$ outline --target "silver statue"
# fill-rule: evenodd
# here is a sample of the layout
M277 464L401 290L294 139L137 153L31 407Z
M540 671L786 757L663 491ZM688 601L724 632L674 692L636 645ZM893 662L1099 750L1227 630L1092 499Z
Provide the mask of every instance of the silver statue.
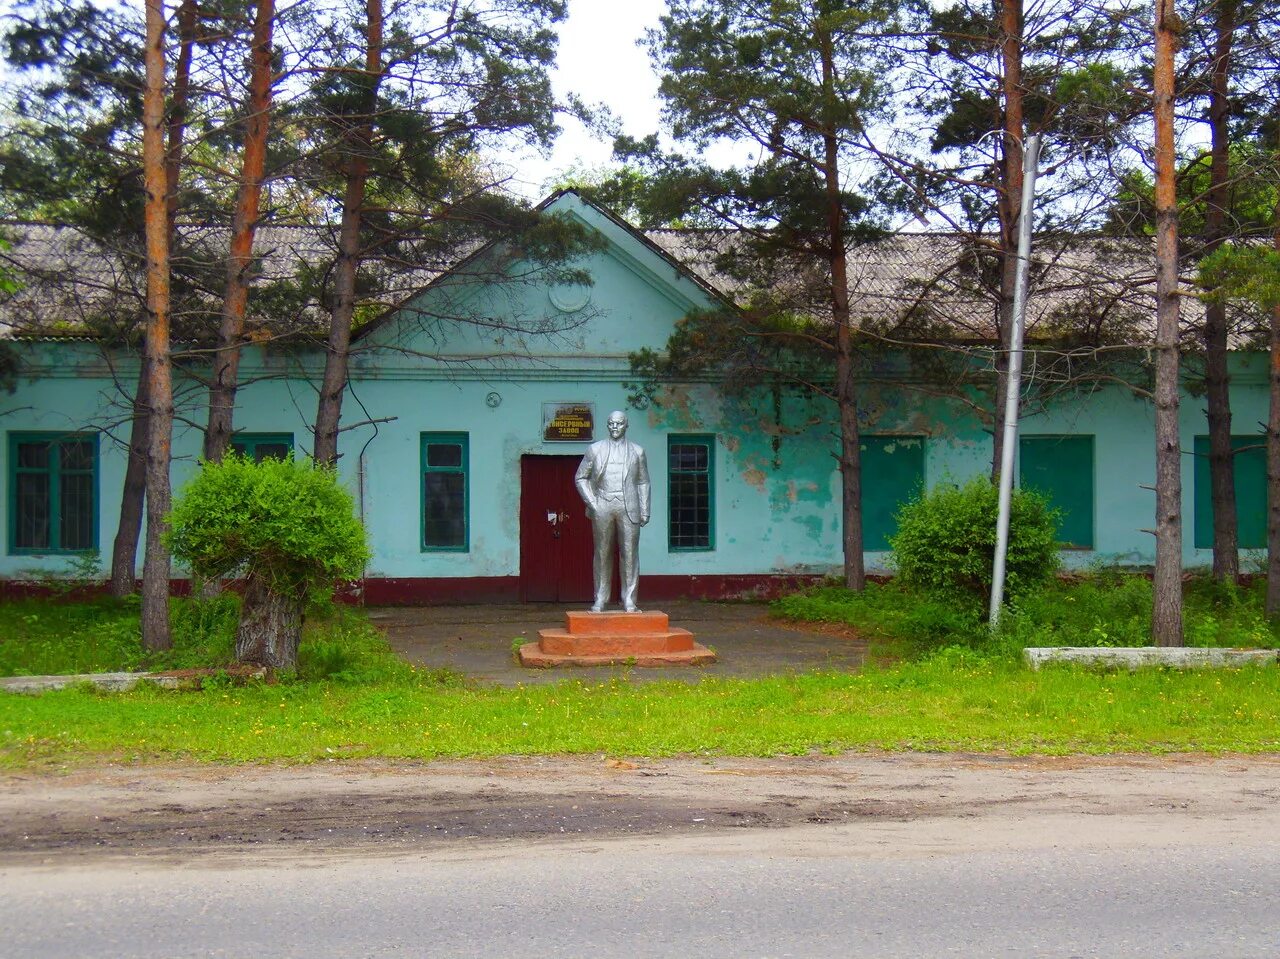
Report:
M650 483L644 449L625 438L629 420L624 412L614 411L608 416L607 427L610 438L591 444L575 475L575 482L593 525L595 599L591 611L602 612L610 597L615 549L620 560L621 601L625 612L637 612L638 550L640 528L648 523L650 516Z

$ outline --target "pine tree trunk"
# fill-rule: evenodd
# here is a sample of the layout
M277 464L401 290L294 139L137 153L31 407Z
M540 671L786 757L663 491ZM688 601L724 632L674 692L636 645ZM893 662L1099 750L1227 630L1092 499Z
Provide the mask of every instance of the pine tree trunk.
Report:
M1156 0L1154 95L1156 186L1156 335L1155 404L1156 478L1156 558L1153 588L1152 639L1156 646L1183 646L1182 623L1181 559L1182 552L1179 399L1178 215L1176 202L1174 136L1174 58L1176 21L1173 0Z
M1001 267L998 315L998 328L1001 356L997 364L997 382L993 423L993 449L991 476L993 484L999 482L1003 452L1004 434L1002 426L1007 390L1005 372L1008 368L1014 322L1013 311L1017 278L1018 223L1024 175L1023 162L1025 128L1023 103L1022 54L1023 0L1001 0L1001 42L1004 133L1002 144L1003 165L997 208L999 218Z
M175 65L173 86L168 109L167 138L165 164L168 192L165 206L169 233L173 236L180 202L179 179L187 124L192 60L196 41L199 12L199 3L194 0L182 0L176 15L178 44L178 53Z
M991 431L993 439L993 457L990 470L990 477L992 484L998 486L1002 464L1004 436L1003 422L1009 384L1008 373L1012 350L1012 304L1010 300L1008 312L1001 303L999 327L1001 347L995 361L995 385L991 421Z
M110 590L111 595L120 598L134 594L137 588L136 571L137 548L141 533L145 493L147 454L150 424L149 415L149 372L145 354L140 359L139 377L135 390L128 457L123 485L118 526L113 545Z
M146 476L147 528L141 611L142 643L147 650L170 649L169 602L170 555L162 539L170 506L170 471L173 409L169 339L170 279L167 174L164 141L165 105L164 0L146 0L145 82L143 108L143 167L146 196L145 216L147 259L147 328L146 339L150 408Z
M1233 451L1231 440L1231 410L1229 388L1227 319L1225 305L1220 302L1206 304L1204 335L1206 352L1205 361L1206 373L1205 377L1209 454L1210 488L1213 519L1213 549L1212 566L1213 576L1219 580L1235 582L1239 574L1238 530Z
M319 464L335 465L338 457L337 442L339 436L342 403L347 381L351 334L356 300L356 275L360 260L360 232L379 84L383 76L382 54L382 0L367 0L367 23L368 29L366 71L370 78L365 120L356 127L348 143L348 162L334 283L334 297L325 367L319 396L314 435L313 459Z
M832 313L836 342L836 390L840 427L840 465L842 495L842 546L844 565L844 581L847 588L861 592L865 586L865 565L863 545L860 455L860 438L848 284L843 204L840 191L839 148L835 131L827 128L824 132L824 155L823 172L827 205L828 237ZM821 35L820 40L824 95L834 99L834 53L829 35Z
M840 464L842 496L842 545L844 564L844 583L847 588L858 591L865 589L865 566L863 544L860 445L857 399L850 338L847 334L839 338L837 356L838 396L841 429Z
M248 273L251 265L265 166L272 89L271 46L274 21L274 0L258 0L251 59L250 91L243 148L241 175L236 207L233 217L223 307L209 393L209 408L204 444L204 458L210 462L220 462L230 444L238 383L238 372L248 297Z
M1267 442L1268 536L1267 585L1265 608L1268 616L1274 618L1280 615L1280 303L1273 308L1270 319L1270 373L1269 377L1270 395ZM1280 201L1273 211L1273 247L1280 255Z
M147 455L150 431L150 372L144 343L135 395L129 454L123 486L117 533L113 544L111 594L118 597L130 595L136 590L135 570L145 502ZM166 185L165 216L170 239L174 236L179 201L178 182L186 125L186 115L190 84L190 68L195 44L198 4L192 0L183 0L177 15L179 51L169 112L165 153Z
M303 600L273 592L261 576L251 573L247 580L236 640L236 658L239 663L262 666L277 670L295 670L297 665L297 655L303 623Z
M1209 444L1210 487L1213 516L1213 575L1220 580L1235 582L1239 574L1238 529L1234 483L1234 461L1231 443L1231 415L1228 362L1228 336L1226 306L1220 301L1210 301L1206 307L1204 333L1206 356L1206 395ZM1217 6L1215 51L1211 74L1209 115L1211 134L1211 163L1204 236L1204 255L1220 247L1224 237L1229 185L1229 84L1235 17L1234 0L1219 0Z

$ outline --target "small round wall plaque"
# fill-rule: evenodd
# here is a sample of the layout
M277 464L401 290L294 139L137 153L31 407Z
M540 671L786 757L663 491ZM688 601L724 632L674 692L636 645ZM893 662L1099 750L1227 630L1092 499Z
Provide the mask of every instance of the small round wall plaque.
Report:
M485 398L486 405L491 408L496 408L502 404L502 396L497 392L489 392Z
M590 289L582 285L562 285L553 287L549 290L548 295L550 302L559 310L563 312L576 312L583 309L590 302Z

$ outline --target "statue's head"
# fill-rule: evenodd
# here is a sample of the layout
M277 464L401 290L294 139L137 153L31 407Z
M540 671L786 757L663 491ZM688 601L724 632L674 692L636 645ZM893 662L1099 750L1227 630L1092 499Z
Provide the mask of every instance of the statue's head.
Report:
M615 411L609 414L606 425L608 433L613 440L620 440L625 436L628 426L628 418L624 411Z

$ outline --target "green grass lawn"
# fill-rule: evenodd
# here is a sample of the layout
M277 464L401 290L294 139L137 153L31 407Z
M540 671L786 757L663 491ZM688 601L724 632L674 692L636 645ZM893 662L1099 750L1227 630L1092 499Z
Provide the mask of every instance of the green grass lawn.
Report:
M171 614L174 648L161 653L147 653L140 644L138 597L121 600L102 598L87 602L60 602L38 598L0 603L0 675L50 675L116 671L138 671L221 666L234 659L234 630L239 607L237 597L229 595L206 601L174 599Z
M0 676L27 675L55 675L123 671L156 671L193 668L219 668L233 663L240 599L232 592L209 599L175 598L171 605L172 649L155 653L145 652L140 643L139 604L136 596L125 600L102 598L87 602L62 602L34 599L0 604ZM336 606L312 613L307 619L299 659L299 680L335 679L375 682L412 675L412 670L392 653L379 633L369 625L360 611Z
M755 680L704 679L697 684L615 682L597 685L568 680L558 685L500 689L423 676L371 684L331 681L170 692L143 690L107 695L84 689L0 698L0 765L17 766L90 760L309 761L347 757L429 758L518 754L602 753L647 756L692 753L755 755L856 749L1005 750L1017 753L1216 751L1262 752L1280 750L1280 671L1273 667L1179 673L1161 670L1109 673L1057 668L1034 673L1007 663L955 654L857 674L823 673Z
M807 604L810 617L856 623L908 658L853 674L817 673L756 680L705 678L697 683L584 682L570 672L561 684L510 689L474 685L457 676L413 669L394 657L382 637L356 610L338 610L308 622L298 676L274 685L214 682L203 690L169 692L146 688L123 694L76 688L34 696L0 695L0 764L11 768L102 761L306 762L355 757L415 758L584 753L643 756L690 754L758 755L858 749L1011 751L1015 753L1196 752L1280 752L1280 671L1275 666L1181 672L1161 669L1119 672L1057 666L1032 673L1014 653L1017 625L995 642L967 628L970 616L880 588L858 598L827 590L783 602L778 608L794 616ZM123 637L136 626L136 610L111 604L44 604L0 610L0 664L62 663L70 668L121 668L105 653L102 625L132 663L135 653ZM181 656L226 662L234 623L234 597L179 606L174 618ZM1103 603L1134 603L1133 597L1113 588L1046 599L1039 628L1065 635L1093 623ZM1256 623L1248 613L1212 604L1218 623ZM1084 614L1053 623L1062 606L1086 608Z

